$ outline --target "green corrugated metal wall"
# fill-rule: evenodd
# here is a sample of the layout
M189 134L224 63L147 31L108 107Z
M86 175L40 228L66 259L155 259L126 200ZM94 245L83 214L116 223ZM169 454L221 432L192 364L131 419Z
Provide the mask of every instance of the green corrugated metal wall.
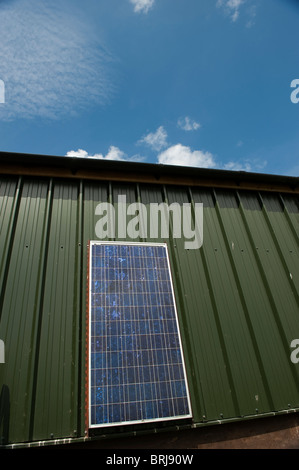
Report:
M104 201L116 201L119 194L126 195L128 203L138 201L147 205L153 202L202 202L204 207L203 224L204 233L203 246L197 250L185 250L181 239L168 240L169 250L186 360L193 412L193 424L208 423L219 420L236 419L299 408L299 364L293 364L290 359L292 339L299 338L299 314L298 195L237 190L88 181L9 176L2 176L0 180L0 337L5 342L5 364L0 364L0 377L2 425L2 444L31 442L55 439L84 438L85 342L87 247L89 239L95 239L96 205Z

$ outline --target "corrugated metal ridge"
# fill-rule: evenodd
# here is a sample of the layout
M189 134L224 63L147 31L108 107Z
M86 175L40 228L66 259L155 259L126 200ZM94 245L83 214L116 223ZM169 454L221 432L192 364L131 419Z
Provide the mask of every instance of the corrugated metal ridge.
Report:
M135 182L155 184L172 184L190 186L221 187L236 189L245 189L287 192L299 195L299 177L281 175L256 173L240 171L232 171L217 169L198 168L179 166L148 163L101 160L73 157L0 152L0 174L5 174L69 178L76 179L86 179L93 180Z

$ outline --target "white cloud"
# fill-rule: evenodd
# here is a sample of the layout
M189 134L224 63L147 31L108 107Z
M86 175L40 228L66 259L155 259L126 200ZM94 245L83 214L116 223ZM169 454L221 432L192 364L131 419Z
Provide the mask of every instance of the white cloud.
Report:
M226 163L223 168L226 170L237 171L246 171L250 172L252 168L250 164L249 163L245 163L239 162L229 161L231 162Z
M67 156L71 157L86 158L98 158L94 155L95 156L90 156L87 151L86 151L82 149L78 149L77 151L72 150L67 152L66 155ZM100 153L100 157L102 158L103 157Z
M93 154L89 154L86 150L78 149L77 151L71 150L66 153L66 156L71 157L85 158L101 160L127 161L144 161L144 157L137 155L132 156L134 157L129 157L121 150L115 146L110 146L107 154L104 155L100 153Z
M154 5L155 0L130 0L130 1L134 6L134 11L138 13L141 12L148 13L149 9Z
M159 164L206 168L217 168L232 171L237 171L258 172L264 169L268 162L257 159L248 159L236 161L230 161L226 163L222 163L215 161L214 156L209 152L204 152L200 150L193 150L189 147L181 144L175 144L159 154L157 158ZM100 160L125 161L130 162L143 162L147 159L137 154L129 157L121 150L115 146L110 146L107 153L105 154L100 153L90 154L85 150L81 149L67 151L66 156L71 157L84 158ZM289 171L290 174L295 175L296 171L298 174L298 166Z
M255 160L234 161L230 161L227 163L223 165L223 169L227 170L236 171L242 171L253 172L260 171L265 168L266 164L267 166L267 161L261 161L257 159L253 159Z
M182 129L186 131L198 130L201 127L199 123L191 119L187 116L184 118L182 118L178 120L178 126Z
M110 146L108 153L104 156L103 154L97 154L89 155L87 151L82 149L78 149L77 151L72 150L67 152L66 156L73 157L86 158L95 159L116 160L120 161L121 160L125 160L125 156L124 152L119 149L120 148L114 146Z
M81 17L68 2L64 3L57 0L48 1L44 0L19 0L14 2L0 3L0 12L1 45L0 50L0 78L5 82L5 105L0 108L0 120L10 120L18 118L55 118L72 114L91 105L106 103L113 91L112 82L109 72L111 69L112 59L99 42L90 24Z
M160 151L162 148L167 146L167 133L163 127L164 126L160 126L155 133L150 133L145 136L140 140L139 139L139 143L144 143L151 147L151 148L155 150Z
M203 152L199 150L192 151L189 146L184 146L181 144L177 144L170 147L158 155L158 162L162 164L176 165L207 168L211 168L215 166L214 158L212 154L208 152Z
M230 17L233 22L237 21L238 17L239 17L240 9L241 5L247 0L217 0L217 2L216 6L220 8L223 8L224 10Z

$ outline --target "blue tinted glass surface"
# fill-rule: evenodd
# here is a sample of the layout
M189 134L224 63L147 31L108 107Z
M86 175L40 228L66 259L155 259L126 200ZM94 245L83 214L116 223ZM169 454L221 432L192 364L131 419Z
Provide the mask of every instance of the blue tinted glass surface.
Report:
M157 245L103 244L91 244L90 315L90 375L89 386L90 426L92 427L185 417L190 416L189 402L173 294L169 269L166 246Z

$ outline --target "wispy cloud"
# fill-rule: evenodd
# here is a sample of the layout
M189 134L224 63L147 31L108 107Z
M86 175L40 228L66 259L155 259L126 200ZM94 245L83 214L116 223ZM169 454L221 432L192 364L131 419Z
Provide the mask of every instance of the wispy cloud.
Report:
M247 28L251 28L255 23L255 21L257 14L257 6L253 4L248 8L247 12L248 16L248 20L246 26Z
M285 174L289 176L293 176L298 177L299 175L299 165L296 165L291 168L285 171Z
M191 119L191 118L187 116L183 118L181 118L179 119L177 124L179 125L177 126L186 131L190 131L197 130L202 126L199 123Z
M216 6L219 8L223 8L223 9L227 15L228 14L231 19L234 23L238 18L240 13L240 9L241 5L245 3L246 0L217 0L217 2Z
M267 161L263 161L255 159L256 160L248 160L230 161L226 163L223 165L223 169L227 170L236 171L258 172L265 168L267 164Z
M5 82L6 100L0 111L0 120L10 120L18 118L55 118L72 114L89 106L106 103L113 91L109 74L112 58L97 39L89 24L73 12L72 8L56 0L49 2L45 0L15 0L17 1L0 3L0 20L1 36L0 59L0 78Z
M227 163L225 163L223 168L226 170L239 171L251 171L251 165L249 162L245 162L231 161Z
M158 162L162 164L185 166L197 167L206 168L211 168L215 167L215 163L214 158L212 154L208 152L204 152L200 150L193 150L189 147L181 144L177 144L170 147L158 155Z
M70 157L85 158L101 160L125 161L137 161L141 162L145 160L145 158L139 155L135 155L129 158L122 150L115 146L110 146L108 151L106 155L102 154L103 153L89 154L86 150L80 149L75 151L71 150L66 153L66 156Z
M148 13L149 10L153 7L155 0L130 0L130 1L134 6L134 11L138 13L142 12L143 13Z
M167 133L163 126L161 126L155 131L157 132L150 133L141 138L138 143L144 143L150 147L154 150L160 151L162 148L167 146Z

